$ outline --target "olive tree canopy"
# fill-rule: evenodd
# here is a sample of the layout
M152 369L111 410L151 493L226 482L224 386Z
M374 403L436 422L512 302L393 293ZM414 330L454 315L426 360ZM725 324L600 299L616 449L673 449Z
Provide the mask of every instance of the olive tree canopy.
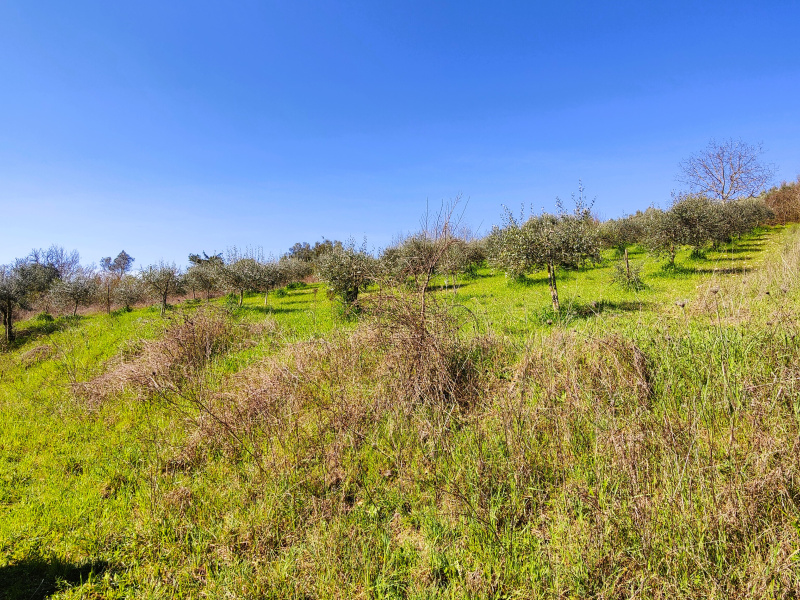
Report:
M221 273L224 266L224 261L221 254L216 254L209 256L204 251L201 257L199 254L189 254L189 260L191 265L187 271L186 276L186 284L193 290L199 290L205 293L206 301L209 301L211 293L216 290L221 286Z
M531 217L525 222L516 218L507 209L503 227L495 227L490 237L490 264L503 269L510 277L519 278L532 271L546 268L554 311L560 311L557 283L557 268L577 268L588 262L600 262L600 247L597 223L590 213L590 206L584 199L582 186L580 187L574 210L570 212L565 210L561 201L557 202L557 214L543 214Z
M53 282L58 279L58 271L54 265L37 262L29 257L24 259L17 259L13 265L0 265L0 312L3 322L6 340L11 341L15 338L13 328L14 310L19 309L28 309L37 297L47 292Z
M163 316L167 308L167 302L169 294L175 294L183 291L183 275L182 270L173 263L169 263L162 261L157 264L153 264L143 269L140 274L141 279L149 293L160 301L161 309L161 315Z
M50 290L50 295L58 306L72 311L73 316L77 316L77 309L81 306L88 306L93 302L97 295L99 288L97 277L91 268L79 267L68 276L54 282Z
M336 247L318 258L318 271L320 279L326 282L330 291L341 299L345 306L352 306L357 301L359 292L367 287L375 278L377 261L367 251L365 242L360 248L355 247L355 241L351 240L346 244L340 247Z

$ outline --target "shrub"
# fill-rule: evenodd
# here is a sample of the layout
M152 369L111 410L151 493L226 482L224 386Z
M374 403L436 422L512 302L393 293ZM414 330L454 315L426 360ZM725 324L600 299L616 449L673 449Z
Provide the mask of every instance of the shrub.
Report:
M774 187L767 192L764 196L764 201L767 207L773 211L774 215L772 222L776 224L785 224L791 222L800 222L800 176L798 176L797 181L792 183L783 182L779 187Z
M213 358L228 351L237 341L237 332L231 317L223 310L206 307L195 310L177 313L166 318L161 336L152 340L143 341L131 361L125 360L104 374L88 382L74 384L73 389L78 395L96 403L126 389L132 389L147 396L171 400L174 394L182 394L202 383L203 372Z
M632 267L625 256L625 259L618 261L614 266L614 271L612 277L612 282L627 290L640 291L647 288L641 276L642 269L642 265L633 265Z

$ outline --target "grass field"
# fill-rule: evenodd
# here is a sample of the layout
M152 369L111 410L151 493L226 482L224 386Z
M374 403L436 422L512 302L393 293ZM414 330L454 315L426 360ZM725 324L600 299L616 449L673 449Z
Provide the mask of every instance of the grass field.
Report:
M433 291L428 320L417 321L415 298L390 296L381 317L343 320L320 284L313 284L270 297L248 296L242 309L225 308L225 299L180 305L162 319L156 309L19 323L19 340L0 355L0 598L699 598L797 598L800 594L800 278L800 229L767 228L697 261L682 252L673 271L640 251L630 254L648 287L635 293L610 283L616 259L610 253L599 267L558 274L563 312L552 314L546 277L540 274L521 284L487 270L451 289ZM382 302L382 291L372 289L365 296Z

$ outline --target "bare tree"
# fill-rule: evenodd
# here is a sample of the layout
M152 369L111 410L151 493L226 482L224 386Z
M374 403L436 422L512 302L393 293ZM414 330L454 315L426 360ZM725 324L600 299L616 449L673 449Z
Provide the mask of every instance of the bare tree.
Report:
M74 274L82 272L82 268L80 264L80 256L77 250L67 251L62 247L55 244L46 249L36 249L32 250L29 256L29 260L34 263L50 266L56 270L60 279L68 279Z
M739 198L756 196L764 190L774 174L774 167L759 160L763 152L762 145L755 146L748 144L740 139L730 139L717 143L713 138L705 149L679 163L681 173L677 180L689 186L689 191L697 194L706 195L723 202Z

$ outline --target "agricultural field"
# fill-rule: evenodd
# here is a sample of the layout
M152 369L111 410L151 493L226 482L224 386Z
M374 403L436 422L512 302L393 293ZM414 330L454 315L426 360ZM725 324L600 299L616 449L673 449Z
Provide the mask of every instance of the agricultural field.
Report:
M373 286L362 292L363 313L347 317L322 283L296 284L268 296L245 293L240 307L235 297L181 301L161 316L159 306L54 318L34 315L16 325L17 337L0 356L0 599L52 598L797 598L800 585L800 227L763 227L698 259L681 249L672 268L635 245L629 257L645 285L636 290L612 282L620 257L606 249L598 266L558 271L561 311L553 311L546 272L515 281L486 267L455 285L438 276L425 294Z

